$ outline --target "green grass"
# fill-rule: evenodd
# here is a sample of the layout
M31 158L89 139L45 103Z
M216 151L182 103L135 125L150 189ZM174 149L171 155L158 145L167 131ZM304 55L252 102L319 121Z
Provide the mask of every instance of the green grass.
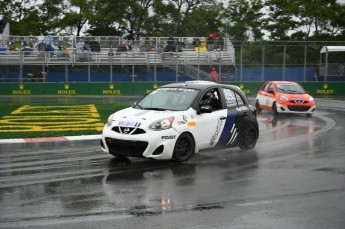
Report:
M22 104L0 103L0 139L23 138L48 137L67 136L89 135L100 134L102 127L107 120L110 114L111 114L118 110L128 107L130 104L95 104L89 103L96 107L97 111L91 112L87 110L80 109L80 111L73 111L74 107L82 106L80 107L88 106L89 105L81 104L58 104L54 103L48 104ZM26 128L35 128L32 126L38 126L41 128L46 128L46 130L37 130L25 131ZM55 130L59 129L60 122L64 122L69 123L62 126L68 129L56 131ZM86 121L77 121L74 123L73 119L77 119L81 117L87 117ZM22 111L24 105L28 106L26 112L18 112L19 107ZM77 128L78 125L83 126L84 130L73 130L73 128ZM98 113L100 117L93 117L94 113ZM39 105L39 111L34 109ZM89 123L88 124L87 120L95 120Z

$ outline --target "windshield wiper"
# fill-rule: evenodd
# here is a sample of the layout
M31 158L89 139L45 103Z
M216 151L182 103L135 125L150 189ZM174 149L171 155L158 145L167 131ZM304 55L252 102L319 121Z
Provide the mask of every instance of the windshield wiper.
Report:
M301 92L293 90L290 90L288 91L294 94L303 94Z
M163 108L149 107L151 108L145 108L151 110L164 111L167 109Z
M134 108L145 109L138 104L135 104Z

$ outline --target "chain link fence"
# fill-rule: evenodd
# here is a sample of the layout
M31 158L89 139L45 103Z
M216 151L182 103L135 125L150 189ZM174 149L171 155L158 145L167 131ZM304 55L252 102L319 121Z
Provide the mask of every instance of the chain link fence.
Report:
M242 82L251 81L283 80L296 81L345 81L345 52L319 52L323 47L330 46L340 47L345 45L344 41L332 42L320 42L306 41L302 42L272 41L251 42L231 41L225 38L218 38L214 40L202 37L149 37L144 34L136 34L131 37L104 37L42 36L36 37L12 36L0 41L0 82L127 82L164 81L211 80L209 73L212 67L218 70L220 82L238 81Z

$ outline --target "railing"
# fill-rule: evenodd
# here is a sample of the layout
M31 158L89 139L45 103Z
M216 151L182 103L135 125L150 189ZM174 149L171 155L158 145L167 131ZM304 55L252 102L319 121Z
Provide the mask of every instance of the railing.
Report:
M341 54L335 58L329 58L330 62L326 68L320 53L321 47L328 45L345 45L343 41L331 42L254 42L249 43L237 42L231 42L225 38L223 45L214 44L203 50L196 48L189 38L177 36L176 41L184 43L181 51L171 52L162 52L159 48L159 44L168 42L168 37L157 37L150 39L140 39L133 41L125 41L126 45L130 44L132 48L130 51L116 52L116 47L124 43L124 39L120 37L53 37L53 46L66 45L69 49L68 55L62 55L55 49L54 53L45 51L41 52L37 50L29 51L10 51L8 47L20 41L31 43L39 42L39 37L12 37L7 41L7 51L0 51L0 80L7 82L11 77L19 82L25 79L27 74L39 71L47 73L48 81L52 82L53 74L65 75L63 79L59 77L59 82L72 80L72 74L84 72L85 77L81 80L88 82L94 78L100 79L100 72L108 75L103 80L117 81L116 75L128 75L132 81L149 80L158 81L164 79L158 75L169 71L175 75L169 77L176 81L182 79L184 75L188 75L190 79L207 79L211 67L215 67L219 73L221 81L251 81L284 80L309 81L320 80L344 80L345 72L342 67L345 62L345 54ZM100 44L100 51L86 50L82 52L76 50L77 43L82 40L88 42L95 41ZM140 74L145 71L148 79L140 79ZM141 51L140 47L145 47L145 51ZM178 59L169 61L169 57ZM334 53L330 55L338 55Z

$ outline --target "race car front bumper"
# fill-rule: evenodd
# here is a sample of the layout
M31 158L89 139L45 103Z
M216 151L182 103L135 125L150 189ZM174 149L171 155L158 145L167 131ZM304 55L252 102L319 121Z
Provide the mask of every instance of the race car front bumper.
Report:
M179 134L176 130L172 128L165 130L158 131L148 130L143 134L138 134L134 135L117 133L110 128L112 127L105 126L103 130L101 147L104 152L113 154L114 155L119 155L133 157L142 157L155 159L162 160L169 160L172 158L175 145L177 139Z

